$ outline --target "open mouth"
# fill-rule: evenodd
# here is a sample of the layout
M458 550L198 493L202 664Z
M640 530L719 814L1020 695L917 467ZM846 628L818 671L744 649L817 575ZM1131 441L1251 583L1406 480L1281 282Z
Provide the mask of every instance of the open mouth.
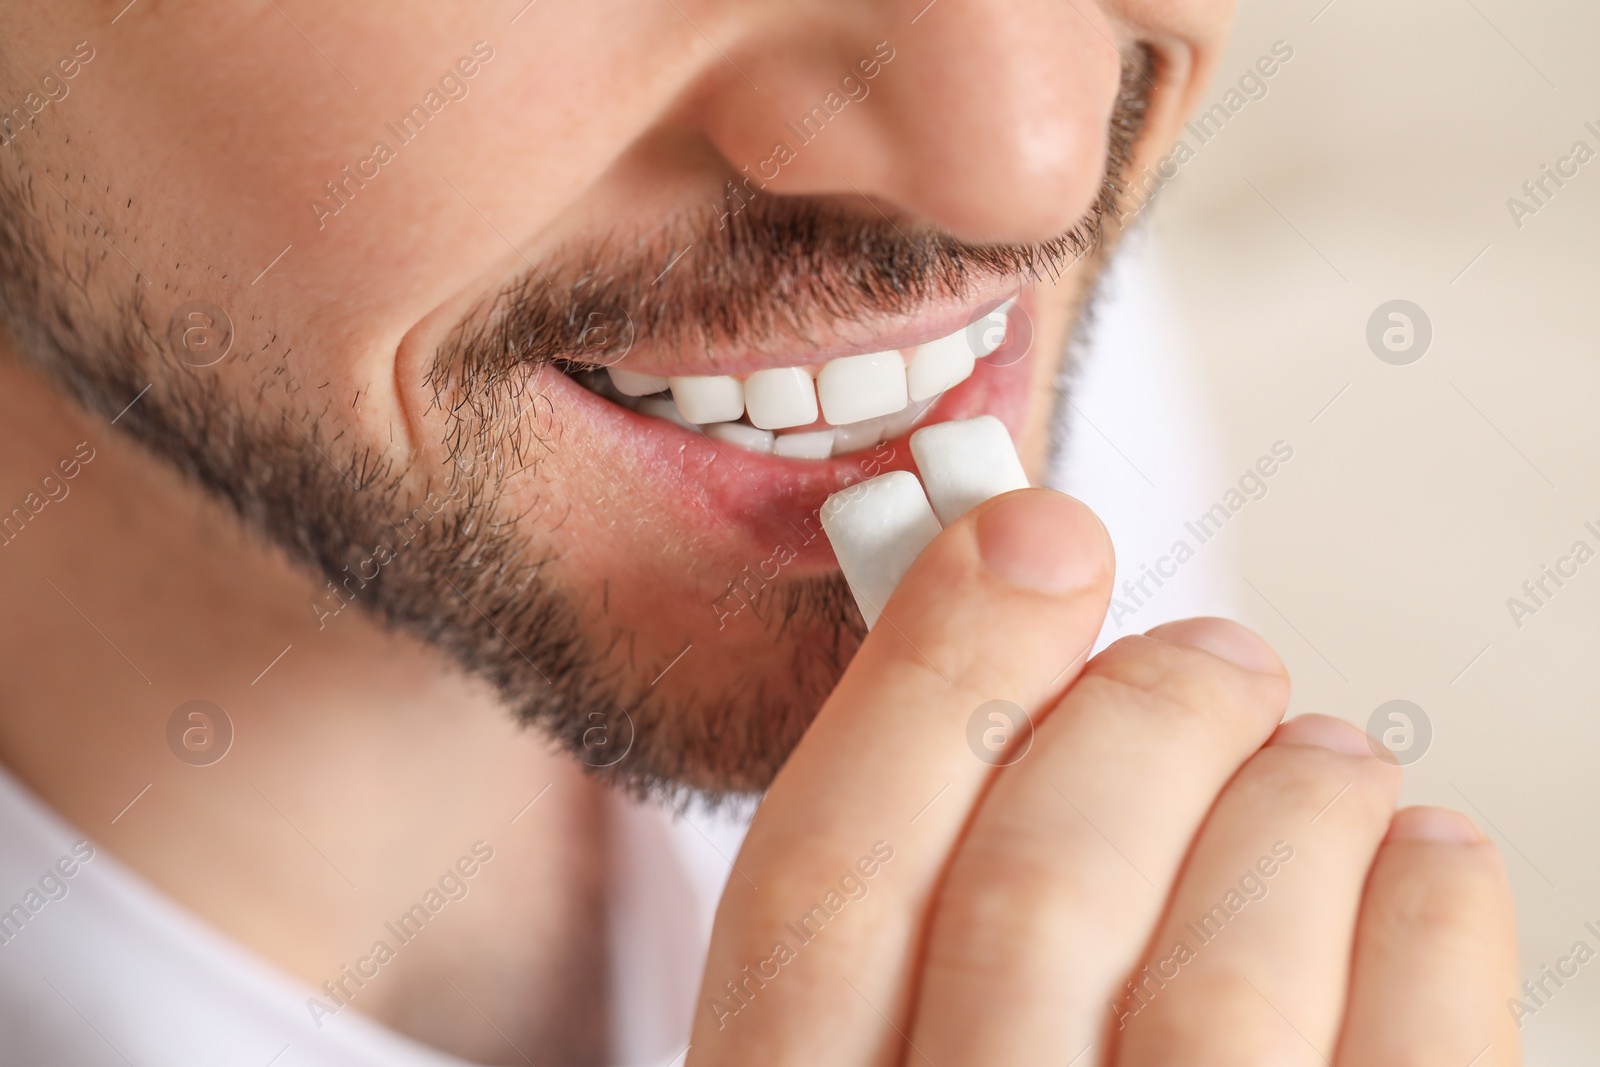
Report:
M775 545L784 545L785 573L799 577L831 573L838 568L818 523L818 512L828 496L851 484L895 470L916 471L908 437L916 428L988 414L997 417L1019 443L1037 399L1032 343L1034 291L1026 287L1009 300L1003 292L962 308L943 308L879 329L842 322L839 339L791 354L689 353L637 346L609 369L567 362L538 386L557 421L547 429L566 445L551 452L585 475L609 520L658 531L664 551L691 551L687 566L697 573L769 558ZM523 501L532 510L538 500L532 493Z
M703 435L707 440L751 453L796 460L821 460L849 456L902 436L938 415L942 400L969 381L984 361L996 356L1016 360L1013 322L1018 300L1012 298L984 312L958 330L905 347L849 354L808 365L768 367L744 375L668 376L635 371L624 366L578 370L570 376L586 390L639 415Z

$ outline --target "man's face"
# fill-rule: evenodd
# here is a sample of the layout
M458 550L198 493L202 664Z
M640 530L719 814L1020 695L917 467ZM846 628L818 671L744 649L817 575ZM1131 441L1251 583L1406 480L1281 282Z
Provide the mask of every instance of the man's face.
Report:
M948 0L870 3L827 0L472 0L336 5L64 0L0 12L0 290L17 344L68 389L190 474L329 583L310 614L352 602L433 643L496 684L513 706L612 775L637 784L663 780L710 790L759 788L770 779L849 660L863 629L816 519L823 498L855 480L909 466L908 424L991 413L1003 419L1037 472L1045 456L1065 340L1120 215L1117 193L1158 157L1213 60L1228 5L1222 0ZM822 371L838 358L877 352L908 363L922 343L955 334L993 352L924 405L827 435L829 424L884 403L883 359ZM716 429L675 424L670 407L608 391L606 368L673 382L681 407ZM821 412L768 438L756 423L794 422L810 374L824 376ZM987 316L1011 297L1018 300L998 332ZM729 393L752 398L743 417L725 410Z

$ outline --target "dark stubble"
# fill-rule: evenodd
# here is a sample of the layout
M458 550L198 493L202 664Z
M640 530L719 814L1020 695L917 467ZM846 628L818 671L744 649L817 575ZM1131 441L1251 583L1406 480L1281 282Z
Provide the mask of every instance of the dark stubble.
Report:
M977 246L843 201L758 195L725 218L713 205L667 221L655 232L616 234L562 250L536 266L467 318L437 355L427 380L444 419L449 464L438 471L394 464L376 446L330 432L325 407L287 410L256 393L177 366L150 323L164 320L138 284L114 308L86 304L91 279L41 251L90 234L49 233L38 207L49 186L30 181L25 164L0 175L0 309L26 354L90 411L110 419L153 382L115 427L232 507L250 528L329 584L328 607L349 598L385 625L428 642L494 685L517 716L564 746L598 774L635 792L695 790L710 795L755 792L770 781L839 677L864 632L841 578L816 579L773 586L759 612L776 648L797 641L789 690L736 685L722 698L678 707L649 690L585 637L572 596L544 575L557 550L532 542L504 503L504 483L539 463L533 428L541 375L615 359L639 338L680 351L734 343L753 348L802 346L820 323L908 312L1001 278L1022 282L1103 266L1151 86L1151 57L1142 50L1124 68L1100 195L1077 225L1049 243ZM240 335L237 358L247 362L267 346ZM611 760L625 717L627 758ZM663 278L660 266L686 246L690 248Z

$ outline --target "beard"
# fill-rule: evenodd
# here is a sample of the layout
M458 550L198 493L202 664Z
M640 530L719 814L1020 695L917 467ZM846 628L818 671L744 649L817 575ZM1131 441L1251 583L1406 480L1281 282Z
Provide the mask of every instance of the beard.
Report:
M639 336L680 351L736 344L752 349L804 346L821 323L912 312L936 298L960 298L976 284L1006 277L1021 285L1077 268L1092 278L1105 263L1146 105L1151 57L1143 51L1125 66L1100 194L1080 222L1052 241L1032 245L968 244L936 229L859 211L832 199L758 195L736 212L688 212L647 233L615 233L558 250L471 313L435 355L426 381L444 430L445 463L395 462L383 448L343 433L336 406L272 402L265 389L303 399L316 391L257 366L254 389L174 359L149 323L161 320L138 283L114 307L89 306L87 277L69 277L34 211L24 173L0 178L0 304L23 351L83 405L232 508L250 530L325 583L324 612L355 604L383 625L418 639L491 684L518 718L569 751L595 774L635 793L692 791L714 799L760 791L770 782L843 672L866 631L842 577L775 581L751 597L748 610L761 628L761 659L720 690L658 687L629 662L637 631L595 625L592 600L611 597L610 577L563 574L561 537L530 533L530 515L551 515L570 505L538 468L559 434L558 414L539 390L544 376L616 362ZM263 347L238 339L236 359L246 363ZM688 246L665 277L659 266Z

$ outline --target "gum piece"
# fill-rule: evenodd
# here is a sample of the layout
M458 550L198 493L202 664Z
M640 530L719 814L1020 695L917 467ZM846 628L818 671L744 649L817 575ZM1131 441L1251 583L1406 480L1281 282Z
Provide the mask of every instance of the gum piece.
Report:
M821 522L869 630L877 623L885 604L918 555L940 532L939 524L918 479L909 472L895 470L830 495L820 511Z
M994 416L986 415L967 420L938 423L919 429L910 437L910 447L931 504L941 523L947 527L980 503L1001 494L1030 485L1005 425Z

